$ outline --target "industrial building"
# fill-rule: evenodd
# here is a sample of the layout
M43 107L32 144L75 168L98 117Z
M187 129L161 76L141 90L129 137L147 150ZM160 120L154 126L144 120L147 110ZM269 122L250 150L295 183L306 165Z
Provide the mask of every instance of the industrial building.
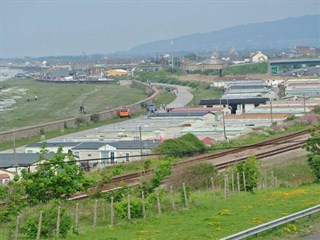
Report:
M295 80L288 80L286 85L286 89L285 93L287 97L299 97L316 98L320 98L320 79L302 79L298 80L294 79Z

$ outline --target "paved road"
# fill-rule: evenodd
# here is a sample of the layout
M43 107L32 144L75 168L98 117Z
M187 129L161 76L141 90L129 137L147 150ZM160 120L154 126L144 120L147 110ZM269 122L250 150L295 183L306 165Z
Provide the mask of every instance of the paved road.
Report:
M193 98L193 94L190 93L190 88L188 87L178 86L176 92L176 96L177 96L175 100L166 106L167 108L182 107L186 106Z

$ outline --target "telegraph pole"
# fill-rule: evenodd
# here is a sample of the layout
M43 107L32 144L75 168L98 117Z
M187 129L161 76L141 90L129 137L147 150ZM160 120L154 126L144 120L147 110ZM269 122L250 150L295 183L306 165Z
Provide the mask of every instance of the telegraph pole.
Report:
M305 93L303 96L303 103L304 111L304 115L306 112L306 108L305 97Z
M224 135L224 139L227 140L226 130L225 123L224 113L222 110L223 127Z
M18 168L16 153L15 137L15 132L13 130L12 134L13 134L12 138L13 136L13 151L14 157L15 167L15 171L17 175L18 173L17 166Z
M142 137L141 126L139 126L139 134L140 148L140 156L142 160Z
M270 110L271 120L271 124L273 124L273 115L272 106L272 102L271 98L269 99L270 103Z

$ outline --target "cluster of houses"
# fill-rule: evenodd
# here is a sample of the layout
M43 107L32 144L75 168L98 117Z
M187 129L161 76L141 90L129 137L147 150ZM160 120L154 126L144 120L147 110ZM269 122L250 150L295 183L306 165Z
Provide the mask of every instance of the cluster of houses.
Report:
M235 138L246 133L267 127L276 122L281 122L287 119L290 115L301 116L309 112L315 107L320 105L320 99L317 92L320 86L320 80L291 80L284 82L263 81L259 79L237 78L218 78L213 84L223 89L224 93L220 99L203 99L199 102L200 107L175 107L154 113L142 118L132 119L130 124L122 123L118 126L107 126L98 131L96 137L81 139L72 139L59 142L46 142L46 148L49 152L46 157L51 158L61 145L65 154L71 152L76 161L83 166L84 170L89 170L143 159L147 155L153 153L154 149L164 140L178 137L191 132L207 145L212 145L219 141ZM34 143L26 146L24 153L0 153L0 180L0 184L6 184L8 179L12 178L14 173L19 173L24 167L33 172L39 160L39 153L43 143ZM280 98L279 89L283 84L286 85L286 98Z
M5 173L0 172L0 178L4 176L2 174L6 174L12 177L13 173L20 173L22 169L26 168L29 171L33 172L40 161L43 160L52 158L57 151L59 147L63 147L63 152L66 156L70 151L73 157L76 162L82 165L85 170L90 170L97 168L109 166L142 159L149 154L160 144L160 140L154 140L108 141L74 141L52 142L46 142L45 147L48 153L44 155L39 154L42 148L44 143L40 142L27 145L24 153L0 153L0 169L5 169ZM12 172L12 176L8 174ZM44 159L40 159L41 156ZM6 183L4 180L2 183Z

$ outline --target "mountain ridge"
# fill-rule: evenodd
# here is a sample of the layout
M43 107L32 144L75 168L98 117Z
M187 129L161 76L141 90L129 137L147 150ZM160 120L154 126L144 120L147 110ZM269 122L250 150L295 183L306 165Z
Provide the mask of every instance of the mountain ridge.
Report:
M190 52L211 51L217 49L225 51L233 47L238 50L277 49L292 48L297 45L307 45L313 47L320 47L320 14L315 15L309 15L297 17L291 17L284 19L273 21L257 23L252 23L230 27L205 33L196 33L180 36L175 38L150 42L138 45L123 53L131 55L137 55L161 53L180 52L186 51Z

